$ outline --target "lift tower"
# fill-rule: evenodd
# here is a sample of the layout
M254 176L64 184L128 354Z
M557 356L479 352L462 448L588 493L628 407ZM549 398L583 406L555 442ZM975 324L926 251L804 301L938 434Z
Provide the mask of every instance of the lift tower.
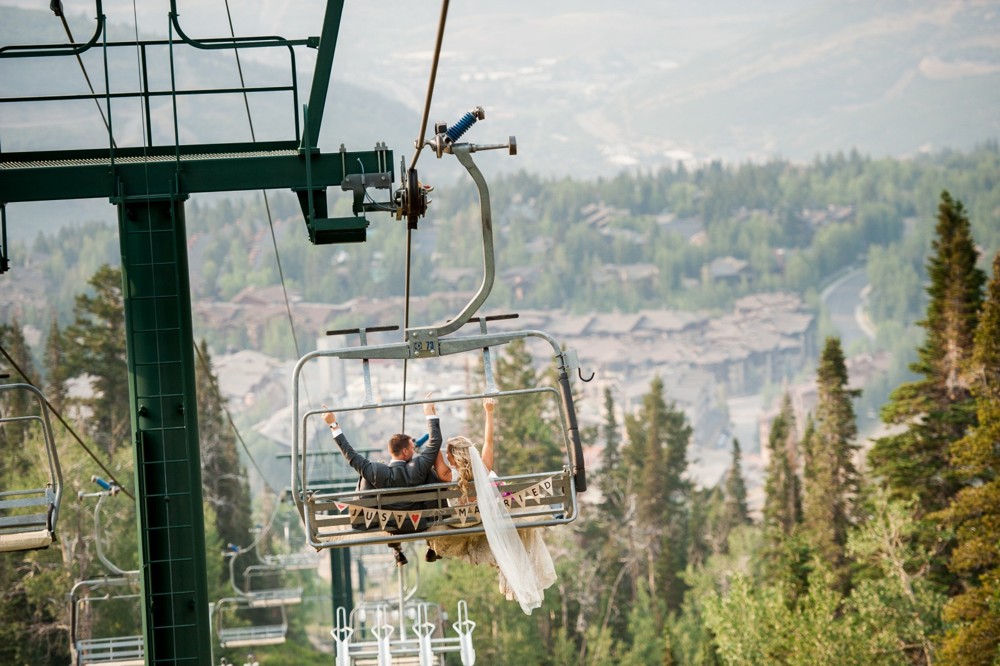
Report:
M0 64L8 58L73 58L95 49L104 64L105 91L96 94L0 97L0 110L10 105L96 99L105 113L108 130L107 147L99 149L0 153L0 211L3 223L0 272L17 263L6 245L7 203L104 197L117 207L126 327L126 340L143 600L143 628L147 664L210 664L210 636L192 328L184 202L195 193L288 188L298 195L310 240L315 244L364 241L367 224L365 212L389 206L366 202L366 187L391 187L393 157L383 144L370 151L321 153L317 147L344 1L328 0L320 37L292 40L274 36L192 39L181 29L175 0L170 0L168 40L109 42L101 0L95 0L97 27L86 43L0 46ZM181 145L178 102L199 95L258 95L267 93L290 96L294 131L288 141ZM236 51L262 47L288 54L291 81L286 85L219 89L179 89L175 77L175 53L181 49ZM113 140L117 108L127 101L143 107L144 137L141 146L121 147ZM135 54L139 72L135 90L109 90L109 53L124 48ZM300 117L294 47L317 48L316 66L308 98ZM173 143L155 145L150 111L168 102L173 113ZM354 193L353 217L328 218L326 188L336 186ZM170 61L170 84L159 88L150 85L153 55L164 52Z

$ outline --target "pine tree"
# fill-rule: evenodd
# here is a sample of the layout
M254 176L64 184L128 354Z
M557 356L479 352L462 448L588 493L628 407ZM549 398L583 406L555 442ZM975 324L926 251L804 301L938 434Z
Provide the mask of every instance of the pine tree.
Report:
M944 508L959 487L948 460L949 444L961 438L976 421L964 369L972 350L974 333L981 304L985 275L976 265L978 254L971 236L971 227L962 203L942 192L932 256L928 259L929 299L926 318L919 323L926 331L926 339L910 369L920 377L895 389L881 416L886 423L906 425L906 431L878 440L867 458L874 473L884 478L895 496L905 498L917 496L924 513Z
M786 392L779 415L772 421L768 444L770 457L767 469L765 487L764 526L773 533L773 539L780 539L789 536L801 521L801 497L800 484L797 472L797 440L794 415L790 397Z
M811 555L801 533L802 510L801 487L798 468L799 443L790 396L785 393L779 413L772 422L768 442L769 459L765 479L765 498L763 514L763 568L768 579L781 585L787 603L793 604L807 592ZM808 426L806 432L807 439L810 431Z
M13 361L10 365L5 357L0 357L0 368L4 368L3 373L11 376L1 383L32 383L38 381L30 352L18 319L14 318L10 325L0 325L0 345ZM37 414L34 399L25 391L17 390L0 393L0 414L24 416L30 414ZM26 421L7 423L0 431L0 445L6 451L20 451L26 443L26 438L30 436L32 428ZM19 469L18 465L28 464L18 455L20 462L9 469Z
M628 634L627 616L624 611L631 605L631 596L638 567L631 555L633 551L634 515L628 514L634 496L627 468L622 459L621 432L615 413L615 405L610 389L604 389L605 419L602 430L604 442L601 467L593 473L603 498L600 506L575 524L574 533L585 561L595 566L595 582L590 586L595 593L593 608L603 614L597 628L598 634L586 637L588 653L599 652L609 646L612 641L626 639Z
M860 391L848 389L848 376L839 338L829 337L826 341L817 372L818 400L815 417L808 438L804 438L804 473L807 481L803 495L803 525L815 550L835 573L841 574L845 559L845 550L850 516L857 491L858 476L853 460L857 447L854 441L857 431L852 401Z
M252 524L250 495L244 467L239 458L235 435L226 415L223 400L218 388L218 382L212 370L211 359L206 343L203 339L198 347L196 374L203 491L203 499L213 510L216 516L216 531L223 545L232 544L245 545ZM222 573L228 580L228 570Z
M684 584L680 577L687 564L688 540L688 515L691 490L690 483L682 477L687 467L686 451L692 432L683 413L672 404L666 405L662 378L654 377L638 414L625 417L629 443L623 451L623 457L635 490L636 516L643 542L634 545L645 551L646 563L644 568L649 588L657 600L665 603L669 612L679 608L683 598Z
M113 452L128 441L130 429L130 414L125 339L125 326L121 270L104 264L88 281L95 294L78 294L74 308L75 322L64 331L67 344L66 365L68 376L90 375L93 396L81 402L91 410L85 430L89 436L107 452Z
M603 428L604 442L601 461L601 469L598 476L598 483L603 499L601 507L604 514L611 517L620 519L624 513L624 470L620 447L621 436L615 413L615 405L610 388L605 388L604 395L605 420Z
M946 525L955 530L957 543L951 554L950 567L964 582L964 590L947 602L943 617L952 625L943 641L940 654L943 662L950 664L993 664L1000 655L1000 554L1000 390L1000 252L993 259L993 276L988 286L987 296L976 332L974 349L968 371L978 414L978 426L951 446L951 461L964 485L941 516Z
M725 479L724 492L725 502L724 507L725 523L730 530L738 526L751 524L747 501L747 490L742 471L741 461L742 457L739 440L734 437L732 446L731 465Z
M56 317L53 312L48 337L46 343L44 361L48 380L46 384L46 397L54 408L61 413L64 409L67 392L67 383L65 356L66 345Z

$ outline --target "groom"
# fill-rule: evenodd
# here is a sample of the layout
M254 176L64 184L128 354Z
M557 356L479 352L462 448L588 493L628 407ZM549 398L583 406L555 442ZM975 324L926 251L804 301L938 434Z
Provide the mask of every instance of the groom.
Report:
M414 439L406 434L394 434L387 443L391 460L388 465L369 460L353 449L340 427L333 412L326 412L324 419L331 429L332 435L347 462L361 477L360 490L413 487L437 480L431 473L442 442L439 419L434 403L425 403L423 407L430 434L429 442L418 455ZM407 560L401 549L401 543L390 543L389 547L393 549L396 563L399 567L406 564ZM416 508L412 502L404 502L385 506L386 509L403 510Z

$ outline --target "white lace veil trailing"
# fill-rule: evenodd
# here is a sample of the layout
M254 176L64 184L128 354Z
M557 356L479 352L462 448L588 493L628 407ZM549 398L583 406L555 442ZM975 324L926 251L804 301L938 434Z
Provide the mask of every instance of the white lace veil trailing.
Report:
M470 446L471 465L481 521L491 550L498 566L524 612L531 615L532 610L541 606L544 596L544 588L538 579L534 567L496 485L490 480L488 471L477 449Z

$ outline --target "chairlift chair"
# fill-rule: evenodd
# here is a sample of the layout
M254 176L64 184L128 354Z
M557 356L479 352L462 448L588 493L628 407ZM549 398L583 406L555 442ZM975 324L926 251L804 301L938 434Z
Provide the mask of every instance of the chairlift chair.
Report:
M265 574L280 574L282 569L266 565L251 565L246 568L244 574L244 589L240 589L236 584L235 571L235 562L241 551L230 551L225 554L229 559L230 583L237 596L243 599L250 608L264 608L280 606L295 605L301 603L303 590L301 587L293 588L267 588L254 590L250 589L253 578Z
M362 360L366 394L361 400L331 408L339 415L382 409L400 409L425 403L469 402L486 397L530 396L552 402L553 411L560 414L558 426L569 463L561 468L498 478L519 528L544 527L572 522L577 516L577 491L586 487L582 456L567 376L573 357L562 350L554 339L540 331L488 333L483 319L480 334L437 339L440 354L483 354L485 390L442 397L377 401L370 390L368 359L410 359L407 343L362 346L312 352L301 359L294 372L293 386L297 386L302 369L312 360L326 357ZM293 402L297 420L292 449L294 497L304 520L308 544L316 549L344 547L423 539L442 531L451 536L484 532L478 520L474 494L470 489L469 504L450 505L449 500L462 496L456 483L429 484L417 487L358 491L329 485L310 476L308 441L310 432L327 430L320 418L328 409L302 409L293 387ZM541 338L552 346L560 364L561 388L543 387L501 390L495 386L492 373L491 349L517 339ZM390 508L395 505L418 505L426 503L439 507L419 514ZM420 519L431 527L407 534L392 533L410 526L415 527Z
M245 625L234 624L236 613L255 610L245 597L221 598L212 608L215 629L220 647L224 649L248 647L256 647L283 644L286 640L288 627L286 609L284 605L273 606L272 611L276 609L281 619L279 623L265 623Z
M6 424L25 423L40 428L43 437L47 461L46 471L47 481L42 487L22 489L0 489L0 552L24 551L48 548L56 537L56 527L63 486L60 466L50 422L48 404L41 392L34 386L22 383L0 385L0 394L20 392L28 394L37 404L37 414L8 415L0 413L0 429Z
M78 499L97 497L94 509L94 540L98 558L111 575L77 582L70 592L71 614L71 639L75 666L140 666L144 664L144 638L141 633L134 635L79 638L83 635L80 608L86 606L93 608L93 601L131 600L137 607L140 602L138 570L125 571L108 558L103 547L101 512L102 505L107 498L118 494L120 487L94 475L90 479L102 489L91 493L78 492ZM111 590L130 587L131 592L111 594ZM107 590L103 596L93 596L93 590Z
M318 553L308 552L293 552L295 553L271 554L263 555L260 560L261 564L267 567L288 571L311 570L316 569L322 562L322 555Z
M141 603L138 587L138 578L134 576L116 576L91 579L77 582L70 592L71 620L70 625L74 666L145 666L144 637L140 634L123 636L119 635L83 638L82 616L87 614L80 611L85 607L94 608L95 602L109 604L115 601L127 601L137 606ZM126 592L115 592L122 588L132 588ZM105 594L95 595L94 592L102 590Z
M361 401L333 408L339 414L422 404L428 400L402 399L378 403L371 392L370 360L399 361L432 361L443 356L482 352L485 386L484 392L449 397L445 400L467 400L484 397L550 393L556 398L568 463L563 469L501 478L505 490L521 504L517 517L518 527L541 527L571 522L577 515L576 493L586 490L585 467L569 379L577 370L575 353L563 350L556 340L542 331L530 330L491 334L486 330L490 317L479 317L480 335L455 335L486 302L495 280L493 228L489 189L472 156L476 151L506 149L516 155L516 141L512 136L506 144L481 145L456 142L475 122L486 117L482 107L476 107L451 127L436 122L434 139L418 138L418 150L429 145L440 159L444 154L454 155L472 178L479 194L484 272L479 289L457 316L439 325L406 328L403 343L369 344L366 334L386 328L330 332L360 334L360 346L311 352L300 359L292 374L293 418L291 485L294 499L306 527L308 544L318 549L423 539L428 533L390 534L386 529L401 529L408 519L416 529L415 514L390 510L390 505L433 500L439 508L432 515L419 517L434 519L430 531L448 529L451 536L484 532L475 515L475 503L451 507L446 500L460 496L456 484L439 484L411 489L367 490L362 494L324 486L308 475L310 421L327 409L305 408L299 399L302 371L309 363L321 358L360 359L366 392ZM535 338L550 343L557 364L559 388L542 387L499 391L493 380L490 349L518 340ZM426 190L421 188L412 164L398 193L398 219L406 214L408 234L427 208ZM359 517L365 530L356 530Z

